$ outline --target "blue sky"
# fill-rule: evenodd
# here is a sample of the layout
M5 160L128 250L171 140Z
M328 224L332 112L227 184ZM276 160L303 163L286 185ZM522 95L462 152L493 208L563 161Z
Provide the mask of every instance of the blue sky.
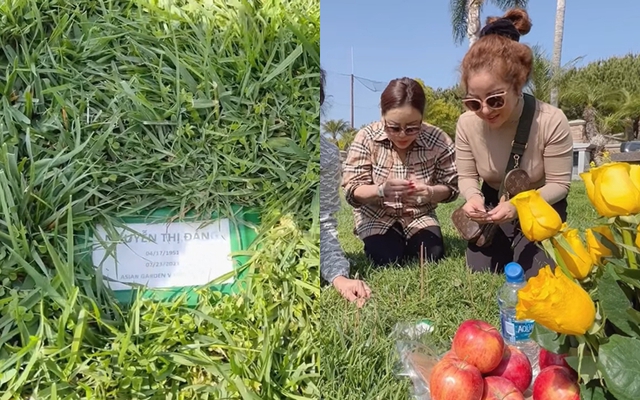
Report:
M341 74L351 74L351 50L353 46L354 74L359 77L385 83L374 85L364 81L368 87L383 86L391 79L404 76L421 78L427 85L434 87L449 87L456 83L458 76L457 68L468 46L468 41L456 46L453 41L448 0L321 0L321 63L327 74L327 105L323 119L343 119L350 122L350 78ZM562 59L563 65L579 57L584 57L578 65L613 56L640 52L640 41L636 32L640 10L640 0L612 0L605 2L590 0L577 1L567 1ZM528 9L534 28L520 40L529 45L539 44L551 55L553 44L556 4L556 0L530 0ZM380 93L372 91L356 79L354 86L355 128L379 118L378 106ZM489 15L503 15L502 11L489 4L483 8L482 21Z

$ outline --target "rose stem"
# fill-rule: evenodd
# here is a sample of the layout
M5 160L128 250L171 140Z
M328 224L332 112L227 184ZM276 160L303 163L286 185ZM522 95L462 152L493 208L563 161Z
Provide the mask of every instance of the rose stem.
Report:
M634 246L632 234L627 227L631 225L622 221L618 220L618 224L621 228L621 232L623 237L623 241L626 246L625 251L627 255L629 262L630 269L638 269L636 258L636 253L628 248Z

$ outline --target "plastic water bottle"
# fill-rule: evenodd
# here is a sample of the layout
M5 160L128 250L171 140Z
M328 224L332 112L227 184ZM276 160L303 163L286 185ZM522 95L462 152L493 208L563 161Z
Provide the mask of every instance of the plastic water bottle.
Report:
M531 363L533 371L533 375L537 376L539 365L538 366L539 346L530 337L534 324L534 320L517 320L515 314L515 310L518 300L518 291L526 285L523 268L517 262L510 262L505 267L506 283L502 286L498 292L498 304L500 309L501 331L506 344L516 347L524 353L529 359Z

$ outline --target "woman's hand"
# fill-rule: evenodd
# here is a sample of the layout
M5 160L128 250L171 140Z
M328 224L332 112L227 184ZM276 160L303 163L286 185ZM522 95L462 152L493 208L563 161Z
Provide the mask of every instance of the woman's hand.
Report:
M500 224L512 221L517 218L517 211L515 207L512 203L508 201L504 201L486 214L490 223Z
M462 208L468 218L476 222L481 223L487 223L488 212L487 214L483 198L479 196L473 196L466 202Z
M355 279L350 279L344 276L338 276L333 281L333 285L343 298L350 302L355 302L358 308L363 306L367 299L369 299L371 295L371 290L367 284L363 281Z
M430 186L423 183L415 183L413 187L414 189L408 193L405 199L406 205L415 206L423 206L432 203L433 193L433 187Z
M400 179L390 179L384 183L382 187L385 199L390 200L394 200L397 198L403 198L409 193L413 190L413 185L408 180Z

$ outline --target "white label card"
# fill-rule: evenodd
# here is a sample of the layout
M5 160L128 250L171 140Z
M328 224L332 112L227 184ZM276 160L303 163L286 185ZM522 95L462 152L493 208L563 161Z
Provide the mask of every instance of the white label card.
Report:
M175 288L204 285L221 276L233 271L233 262L230 255L231 251L229 219L220 219L201 228L202 222L188 223L184 222L164 223L137 223L125 224L129 229L141 235L137 235L120 227L121 243L116 244L107 238L106 230L98 224L96 230L100 238L113 248L115 257L107 256L107 251L95 237L92 257L94 266L102 269L103 276L117 282L106 282L114 290L129 290L133 287L125 283L144 285L151 289ZM224 283L234 281L231 279Z

